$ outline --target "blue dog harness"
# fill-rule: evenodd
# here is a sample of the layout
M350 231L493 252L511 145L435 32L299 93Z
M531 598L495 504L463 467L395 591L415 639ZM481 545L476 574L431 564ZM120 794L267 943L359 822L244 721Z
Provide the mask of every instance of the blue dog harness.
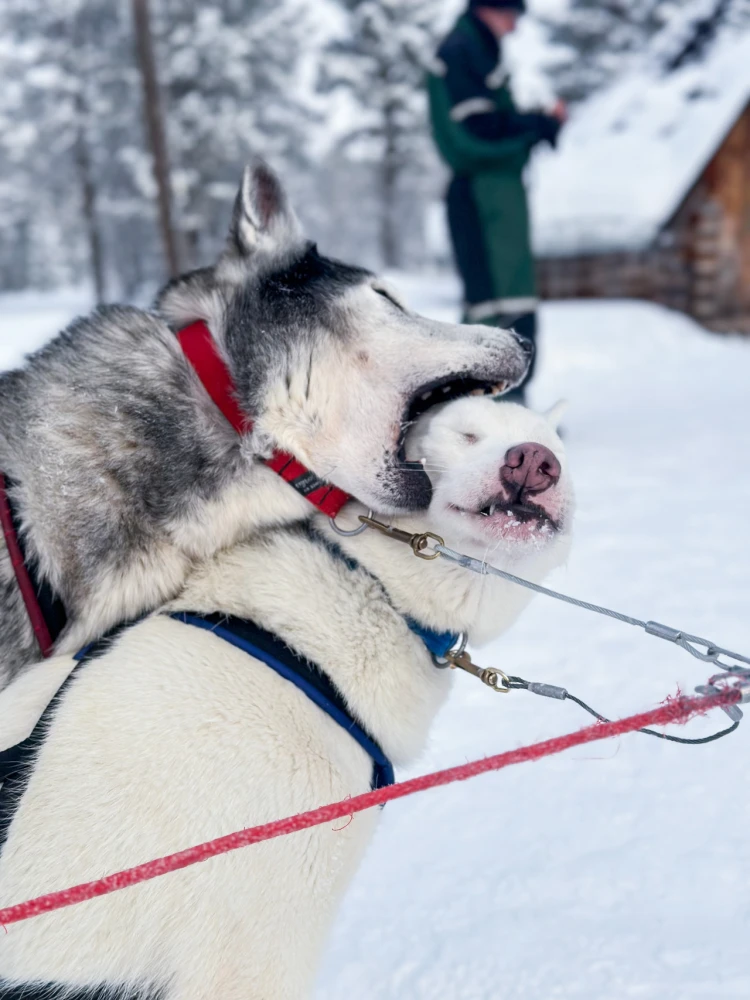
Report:
M219 613L201 614L190 612L176 612L169 615L173 620L208 631L265 664L298 688L352 737L373 759L372 788L387 787L395 782L393 765L377 742L352 716L341 693L330 678L317 666L300 655L275 635L253 622ZM55 710L73 678L86 663L104 654L113 640L137 622L129 622L115 628L101 638L87 645L74 656L78 662L51 700L28 738L0 753L0 853L6 839L10 825L31 774L36 757L43 743ZM456 644L458 637L451 633L431 630L410 619L406 619L410 629L419 638L434 657L441 658Z
M393 784L395 780L393 766L376 741L352 717L341 694L329 677L316 666L295 652L277 637L253 622L217 613L201 615L188 612L177 612L170 615L172 619L206 630L262 662L293 684L346 731L373 759L372 789Z
M377 742L352 716L341 693L325 672L292 649L278 637L253 622L220 613L200 614L189 612L176 612L169 615L174 620L206 630L264 663L300 690L349 734L373 759L373 775L371 785L373 789L392 785L395 780L393 765ZM458 637L451 633L439 633L422 626L413 620L407 619L408 626L433 655L440 658L455 645Z
M251 622L219 614L202 615L189 612L177 612L169 616L176 621L209 631L264 663L301 690L359 743L373 759L373 788L393 784L394 778L392 765L379 746L352 717L340 693L331 680L317 667L297 654L277 637ZM71 681L84 664L106 652L115 638L135 623L131 622L117 627L76 654L78 663L55 694L29 737L15 746L0 752L0 854L14 815L32 772L35 759L42 746L55 711ZM65 984L43 982L19 983L6 981L0 975L0 1000L105 1000L113 994L105 983L76 988ZM408 621L409 626L434 656L441 657L455 644L457 637L449 633L439 633L424 627L413 621ZM148 993L140 990L114 991L125 1000L137 1000L147 995L153 1000L160 1000L160 991Z

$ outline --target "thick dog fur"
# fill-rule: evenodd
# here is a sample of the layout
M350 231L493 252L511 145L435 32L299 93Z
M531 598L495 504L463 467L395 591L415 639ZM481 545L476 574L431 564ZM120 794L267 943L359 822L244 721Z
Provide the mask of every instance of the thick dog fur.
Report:
M372 775L372 761L344 730L274 671L212 635L156 613L121 636L107 654L80 669L57 708L0 858L0 900L9 903L94 878L210 838L366 791ZM0 936L0 990L43 985L48 999L145 996L170 1000L292 1000L309 994L322 944L340 898L375 828L378 809L343 822L254 846L113 895L15 926ZM481 643L505 630L529 599L529 592L497 579L476 576L450 563L418 561L408 548L371 531L352 539L337 539L325 518L317 516L311 533L301 526L273 529L208 560L196 570L170 609L224 612L254 619L321 666L340 688L351 710L398 766L411 762L424 748L430 724L450 690L450 671L438 668L402 616L409 615L434 628L466 631ZM476 399L457 401L422 418L410 441L410 458L423 460L436 486L429 512L395 519L409 531L431 528L457 546L538 581L567 555L572 508L569 476L561 443L547 420L515 405ZM498 474L508 447L530 440L547 445L562 461L559 484L535 498L543 522L520 523L504 510L508 500ZM0 695L0 732L22 712L40 712L72 662L60 656L29 671ZM340 543L361 569L335 557L314 533ZM362 508L352 502L341 517L351 527ZM494 500L502 501L491 518L477 513Z
M257 461L277 446L377 510L390 513L425 508L431 496L428 478L397 461L398 440L410 400L437 382L461 376L486 384L518 382L527 367L527 353L513 334L483 326L456 326L429 321L407 311L370 273L320 256L303 237L275 176L261 163L245 172L225 252L216 265L177 280L165 289L154 314L127 307L106 307L74 323L20 369L0 376L0 469L15 482L13 498L22 518L29 553L66 605L71 623L56 647L63 653L177 594L194 564L263 526L282 525L309 515L310 507L292 490L276 491ZM210 400L176 343L175 329L197 319L206 320L233 375L240 405L256 418L254 434L239 439ZM0 689L39 654L3 543L0 538Z

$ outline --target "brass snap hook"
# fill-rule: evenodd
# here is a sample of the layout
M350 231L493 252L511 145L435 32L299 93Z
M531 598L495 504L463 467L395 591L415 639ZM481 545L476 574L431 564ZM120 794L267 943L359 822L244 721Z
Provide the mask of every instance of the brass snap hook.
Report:
M480 679L485 684L497 693L509 693L511 689L510 682L510 678L502 671L497 668L486 668L481 672Z
M428 551L429 542L432 541L439 545L445 546L444 540L439 536L431 532L425 532L413 535L410 540L410 544L415 555L424 560L434 560L440 556L440 552L436 551Z
M480 679L483 683L497 693L508 693L512 690L509 677L500 668L482 668L473 663L468 652L462 650L455 652L446 652L446 658L452 667L461 669Z
M370 527L395 540L406 543L411 547L414 554L420 558L427 560L432 560L440 557L440 552L427 550L431 541L444 546L444 540L432 532L410 533L391 525L387 525L375 519L370 511L367 516L360 514L359 519L363 526Z

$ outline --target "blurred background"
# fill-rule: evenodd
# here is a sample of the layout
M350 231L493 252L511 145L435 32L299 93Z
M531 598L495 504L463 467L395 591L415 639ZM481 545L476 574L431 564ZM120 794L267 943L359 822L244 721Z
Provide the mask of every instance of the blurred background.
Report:
M421 270L451 266L442 199L447 179L429 137L424 76L438 42L462 7L451 0L2 0L0 21L0 292L88 286L99 300L144 299L171 273L209 262L221 246L242 164L258 152L282 171L309 232L329 252L375 268ZM543 297L633 296L663 302L719 329L747 329L750 310L750 0L537 0L506 47L515 99L521 108L542 108L558 95L570 102L572 116L556 150L536 153L529 178L540 287Z

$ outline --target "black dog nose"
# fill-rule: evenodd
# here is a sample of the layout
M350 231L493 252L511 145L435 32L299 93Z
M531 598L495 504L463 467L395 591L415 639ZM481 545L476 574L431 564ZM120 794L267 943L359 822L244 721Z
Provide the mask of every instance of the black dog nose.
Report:
M532 357L534 353L535 347L534 343L531 339L520 334L515 329L511 329L509 332L513 335L517 342L528 358Z

